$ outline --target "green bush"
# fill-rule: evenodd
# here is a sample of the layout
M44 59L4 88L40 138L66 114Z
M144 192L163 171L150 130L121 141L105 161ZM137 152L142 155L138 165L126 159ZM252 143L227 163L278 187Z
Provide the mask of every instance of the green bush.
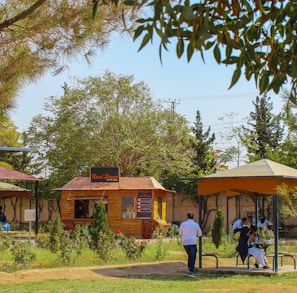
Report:
M98 238L96 242L96 249L94 250L100 261L106 262L110 260L111 260L113 252L116 246L116 244L113 232L109 230L105 231L100 231L98 234Z
M222 243L222 241L224 233L224 218L223 213L221 209L218 209L215 216L214 223L213 223L211 231L212 241L216 247L217 249Z
M63 229L63 225L61 221L60 215L58 214L53 224L53 226L50 232L49 243L50 250L53 252L58 252L60 248L60 239Z
M31 247L31 243L28 241L12 241L12 245L10 249L11 253L13 257L13 261L16 266L27 267L32 264L32 262L36 259L36 255Z
M135 238L134 237L128 238L122 234L121 233L121 238L119 234L117 237L117 241L119 245L125 254L127 258L127 259L131 260L133 259L137 259L141 258L144 252L146 247L146 243L145 241L137 242Z
M167 231L164 228L160 227L159 227L154 230L152 238L155 239L156 239L157 247L156 245L155 258L156 260L160 260L164 258L166 255L168 249L168 245L167 245L163 243L164 237L165 239L167 235Z

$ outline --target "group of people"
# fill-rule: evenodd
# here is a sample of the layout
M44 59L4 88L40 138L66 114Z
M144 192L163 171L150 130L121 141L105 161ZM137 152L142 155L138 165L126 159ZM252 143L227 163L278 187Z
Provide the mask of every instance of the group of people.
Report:
M268 269L269 267L264 251L257 246L259 239L257 226L255 224L255 220L251 215L246 218L242 218L235 221L232 226L234 233L240 232L239 241L237 248L236 248L241 258L243 263L249 255L254 256L256 260L255 267L258 268ZM188 277L194 277L194 271L196 259L197 251L197 237L202 237L202 231L199 224L194 221L194 214L190 212L187 215L187 220L181 223L179 229L179 233L182 238L182 243L187 254L188 258ZM268 221L263 214L259 214L258 227L270 226L272 223Z
M256 225L256 221L254 217L251 216L240 218L234 221L232 228L233 232L236 233L240 231L242 227L247 226L257 226L259 228L269 227L272 226L272 223L266 218L264 214L260 213L259 215L259 219L258 220L257 225Z

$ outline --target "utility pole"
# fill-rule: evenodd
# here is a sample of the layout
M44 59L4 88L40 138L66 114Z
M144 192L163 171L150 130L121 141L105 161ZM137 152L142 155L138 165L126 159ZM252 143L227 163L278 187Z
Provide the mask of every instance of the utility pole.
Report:
M168 101L164 101L164 102L172 104L171 105L171 109L174 116L176 112L176 105L180 104L180 99L178 102L175 98L174 100L169 99Z

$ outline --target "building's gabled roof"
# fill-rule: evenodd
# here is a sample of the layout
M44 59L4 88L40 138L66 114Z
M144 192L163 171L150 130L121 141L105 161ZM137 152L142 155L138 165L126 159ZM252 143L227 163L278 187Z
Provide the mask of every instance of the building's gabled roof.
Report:
M13 197L19 197L32 199L32 192L26 189L24 189L15 185L0 181L0 197L8 198Z
M41 180L35 177L18 171L6 168L2 166L0 166L0 179L20 180L34 181L38 181Z
M102 190L100 191L109 190L138 190L142 189L147 190L162 190L166 192L172 192L174 191L167 190L155 179L152 177L120 177L119 182L91 182L89 177L76 177L66 184L61 188L56 188L55 190L67 191L92 190Z

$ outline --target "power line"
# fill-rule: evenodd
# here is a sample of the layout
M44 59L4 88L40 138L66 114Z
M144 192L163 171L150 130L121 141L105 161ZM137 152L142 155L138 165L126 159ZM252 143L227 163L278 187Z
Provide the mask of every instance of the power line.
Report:
M162 102L169 103L171 104L171 109L173 114L177 113L176 112L176 105L180 104L180 99L177 103L176 99L173 100L169 99L170 100L166 100Z

